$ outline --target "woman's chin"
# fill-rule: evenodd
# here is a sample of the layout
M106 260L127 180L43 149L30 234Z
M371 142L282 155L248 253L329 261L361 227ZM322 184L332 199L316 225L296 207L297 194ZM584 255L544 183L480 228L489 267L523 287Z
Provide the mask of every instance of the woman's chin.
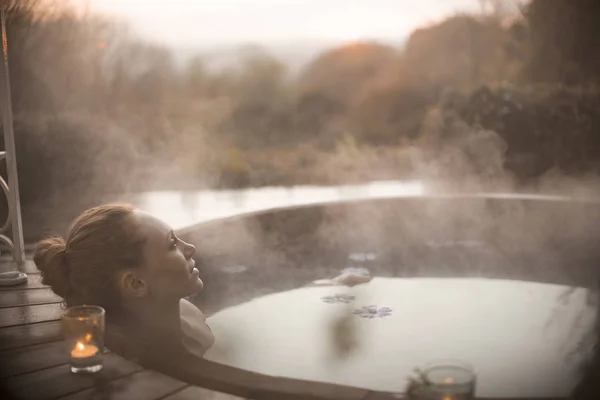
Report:
M202 280L198 277L194 277L196 278L193 278L193 294L197 293L203 290L204 285Z

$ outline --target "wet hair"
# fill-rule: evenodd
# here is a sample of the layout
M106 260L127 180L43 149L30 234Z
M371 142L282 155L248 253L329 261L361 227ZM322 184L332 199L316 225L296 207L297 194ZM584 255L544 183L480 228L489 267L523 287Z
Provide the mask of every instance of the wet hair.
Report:
M108 309L119 308L121 297L117 284L117 272L126 269L140 267L143 257L142 249L144 240L138 233L132 218L134 208L127 204L108 204L86 210L73 223L65 239L59 236L48 237L38 242L34 257L34 261L42 276L42 283L51 287L56 294L63 298L67 306L86 304L98 305Z

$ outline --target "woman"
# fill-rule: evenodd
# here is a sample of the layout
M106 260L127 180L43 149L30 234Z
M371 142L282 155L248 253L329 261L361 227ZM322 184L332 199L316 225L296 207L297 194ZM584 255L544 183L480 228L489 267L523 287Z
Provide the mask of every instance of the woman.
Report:
M189 383L247 398L268 399L331 399L333 394L342 398L360 398L366 391L359 389L262 375L204 360L202 356L215 340L202 312L184 298L201 290L203 286L193 259L195 248L177 237L169 226L150 215L128 205L110 204L89 209L75 220L65 239L57 236L45 239L39 242L33 259L43 276L43 283L49 285L53 291L64 299L67 306L90 304L102 306L106 311L106 342L109 349L144 366L164 373Z
M150 215L129 205L112 204L89 209L76 219L65 239L57 236L48 238L39 242L34 256L34 260L43 277L43 283L49 285L53 291L64 299L67 306L93 304L105 307L107 328L106 337L107 346L112 350L140 362L148 362L143 358L154 357L159 349L178 349L200 357L214 342L214 338L202 312L184 298L202 290L203 284L193 258L195 247L181 240L169 226ZM159 342L161 347L154 348Z

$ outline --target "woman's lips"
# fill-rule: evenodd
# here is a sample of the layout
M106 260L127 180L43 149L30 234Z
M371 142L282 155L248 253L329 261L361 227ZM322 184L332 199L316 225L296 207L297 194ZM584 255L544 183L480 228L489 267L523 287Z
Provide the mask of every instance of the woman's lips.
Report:
M198 273L199 272L197 268L195 268L195 260L191 259L189 263L189 270L190 274Z

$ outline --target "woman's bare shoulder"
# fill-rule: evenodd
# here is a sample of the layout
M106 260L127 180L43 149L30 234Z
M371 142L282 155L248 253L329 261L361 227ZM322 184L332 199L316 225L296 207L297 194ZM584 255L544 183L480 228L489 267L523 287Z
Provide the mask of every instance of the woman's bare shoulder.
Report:
M136 347L132 343L130 335L128 335L124 328L116 324L109 323L106 328L105 339L105 343L107 348L114 353L133 361L137 362L139 355Z

